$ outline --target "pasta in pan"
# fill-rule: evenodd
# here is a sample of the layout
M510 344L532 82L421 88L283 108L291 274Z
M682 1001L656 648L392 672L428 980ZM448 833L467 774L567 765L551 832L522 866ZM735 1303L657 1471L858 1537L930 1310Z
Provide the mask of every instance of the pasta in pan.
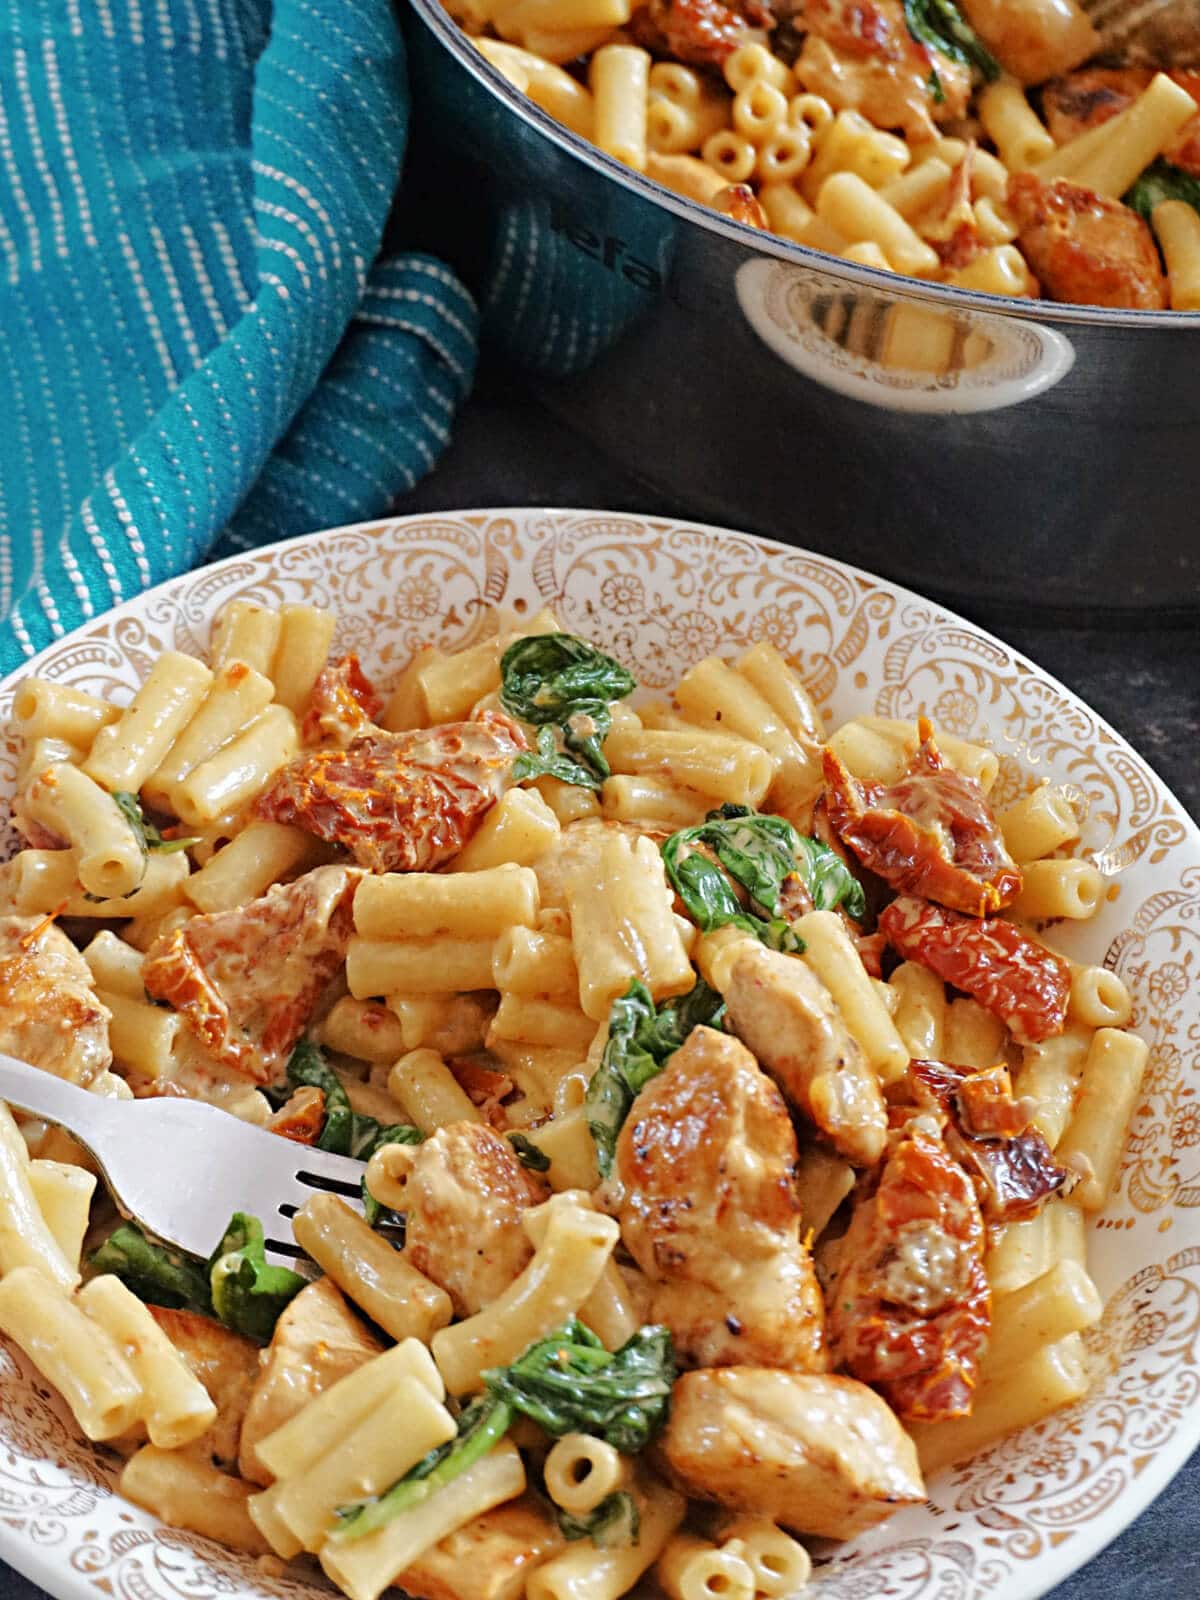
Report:
M828 733L797 671L770 645L691 667L670 702L638 703L629 671L543 614L459 653L421 652L386 699L352 656L329 658L335 620L306 606L275 613L237 601L217 621L210 665L171 653L124 710L32 680L16 696L28 753L14 816L29 846L0 871L0 958L22 974L7 1036L36 1065L106 1094L185 1094L363 1163L363 1207L317 1192L295 1216L293 1252L313 1278L270 1263L261 1223L236 1212L208 1263L180 1257L124 1223L81 1259L96 1182L83 1157L0 1107L0 1326L58 1387L85 1435L124 1453L123 1492L167 1521L286 1562L309 1553L352 1600L398 1585L420 1600L612 1600L645 1583L674 1600L770 1600L803 1590L813 1566L804 1538L850 1539L925 1496L925 1475L1083 1396L1088 1382L1081 1337L1103 1310L1086 1262L1083 1222L1109 1195L1147 1058L1120 977L1056 954L1044 924L1093 915L1107 888L1093 864L1069 854L1079 830L1067 793L1045 787L996 816L994 752L934 729L864 715ZM783 80L744 61L747 128ZM618 62L605 115L619 121L632 90ZM471 1549L490 1576L486 1591L456 1553ZM1003 98L1006 139L1031 135ZM71 1030L34 1027L70 1007ZM547 30L562 8L529 10Z
M561 26L547 31L529 0L444 0L495 71L552 117L617 160L677 193L798 243L880 269L1002 295L1145 309L1195 310L1200 302L1200 76L1195 49L1171 72L1112 65L1113 56L1080 0L877 0L865 8L849 0L615 0L600 9L581 0L551 8Z

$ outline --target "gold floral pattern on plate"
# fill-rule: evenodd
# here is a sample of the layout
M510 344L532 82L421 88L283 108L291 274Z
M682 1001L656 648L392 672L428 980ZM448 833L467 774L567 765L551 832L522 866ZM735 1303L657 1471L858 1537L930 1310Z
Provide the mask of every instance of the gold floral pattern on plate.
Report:
M661 519L595 511L497 510L393 520L316 534L185 575L100 618L48 649L26 669L124 701L166 647L204 652L213 618L229 598L331 605L340 615L336 648L358 650L368 671L386 684L422 643L458 647L480 636L489 607L503 604L526 616L549 603L565 627L591 637L627 664L650 693L660 692L706 652L732 653L769 638L801 672L831 726L860 711L907 718L923 710L959 737L987 739L1002 757L995 798L1004 805L1046 778L1067 785L1084 818L1083 850L1115 879L1116 894L1093 922L1056 930L1056 942L1074 958L1105 963L1123 976L1135 998L1135 1023L1153 1047L1116 1194L1090 1232L1090 1265L1109 1305L1087 1342L1096 1382L1087 1400L935 1477L926 1506L908 1510L818 1565L822 1600L1032 1600L1084 1562L1140 1511L1200 1442L1200 835L1140 758L1074 695L995 639L914 594L834 561L734 532ZM115 1495L116 1466L106 1452L74 1439L59 1402L26 1363L0 1342L0 1554L61 1597L105 1594L131 1600L204 1600L234 1593L280 1600L322 1591L317 1578L266 1575L253 1560L162 1525ZM0 805L6 814L16 775L16 741L0 737ZM0 727L10 719L15 678L0 685ZM0 860L16 846L10 829L0 835Z

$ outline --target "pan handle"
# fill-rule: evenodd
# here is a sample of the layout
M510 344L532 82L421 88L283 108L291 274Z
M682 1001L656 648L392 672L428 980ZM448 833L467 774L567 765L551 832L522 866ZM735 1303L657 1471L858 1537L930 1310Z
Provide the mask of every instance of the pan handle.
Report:
M743 263L736 275L736 297L748 324L774 354L809 379L837 393L876 407L899 411L939 414L986 412L1024 403L1054 387L1070 371L1076 356L1071 342L1059 331L1011 314L995 314L910 293L895 293L785 262L761 257Z

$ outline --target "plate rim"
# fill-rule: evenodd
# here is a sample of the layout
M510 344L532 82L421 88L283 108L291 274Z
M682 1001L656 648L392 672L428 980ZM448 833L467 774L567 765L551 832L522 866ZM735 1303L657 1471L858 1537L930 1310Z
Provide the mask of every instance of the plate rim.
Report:
M933 609L933 621L958 625L999 648L1020 669L1050 685L1076 707L1082 707L1113 743L1140 763L1161 794L1169 800L1185 834L1180 843L1200 861L1200 824L1138 750L1076 691L995 634L945 605L907 586L839 558L745 530L659 512L541 504L501 504L383 515L294 535L189 568L100 611L75 628L63 632L0 679L0 697L9 693L21 679L37 672L39 663L75 638L84 638L97 623L148 603L186 581L337 536L361 534L382 538L442 519L530 519L595 518L696 532L716 541L728 535L782 556L799 557L830 568L866 586ZM1094 1531L1077 1529L1074 1537L1044 1552L1024 1587L1006 1587L1006 1600L1042 1600L1061 1582L1079 1572L1126 1532L1179 1474L1200 1447L1200 1410L1198 1406L1147 1466ZM58 1600L91 1600L92 1586L87 1577L56 1564L44 1550L0 1519L0 1560ZM160 1519L125 1501L115 1488L103 1492L161 1528ZM321 1592L307 1574L297 1578L313 1593ZM1009 1581L1019 1583L1026 1573L1016 1572Z

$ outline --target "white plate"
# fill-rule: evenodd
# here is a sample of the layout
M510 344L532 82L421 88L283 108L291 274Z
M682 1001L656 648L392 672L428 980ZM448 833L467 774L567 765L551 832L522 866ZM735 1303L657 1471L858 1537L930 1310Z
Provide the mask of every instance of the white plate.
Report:
M730 653L767 636L792 658L831 719L863 711L911 718L924 709L953 734L988 739L1003 756L995 797L1006 804L1043 777L1068 785L1086 813L1085 851L1106 873L1118 873L1115 896L1091 923L1063 930L1057 941L1074 956L1107 963L1122 975L1136 998L1136 1024L1154 1051L1114 1199L1091 1229L1091 1265L1109 1306L1087 1342L1097 1378L1090 1398L934 1479L927 1506L902 1512L821 1571L821 1600L1035 1599L1112 1540L1166 1484L1200 1441L1200 1104L1187 1080L1200 1062L1200 835L1173 797L1122 739L1065 688L983 632L907 591L824 558L727 531L632 515L531 509L409 518L310 535L187 575L140 596L54 645L26 668L123 701L165 647L204 652L213 615L234 595L273 603L305 600L332 607L341 619L335 648L357 650L371 675L387 680L423 642L460 646L479 633L487 607L552 605L564 625L623 658L649 690L662 691L706 652ZM101 1449L75 1443L44 1383L0 1343L0 1555L63 1600L94 1600L95 1591L142 1600L319 1593L316 1580L264 1578L252 1561L162 1525L113 1494L114 1469ZM0 802L12 793L16 748L0 747ZM12 680L0 685L0 727L10 720Z

